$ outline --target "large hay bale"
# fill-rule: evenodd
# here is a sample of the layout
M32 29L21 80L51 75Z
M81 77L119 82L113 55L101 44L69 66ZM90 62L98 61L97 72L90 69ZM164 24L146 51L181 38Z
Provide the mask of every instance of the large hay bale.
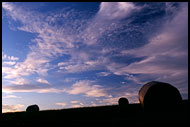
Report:
M27 107L26 112L35 112L39 111L39 106L35 104L36 105L31 105Z
M154 111L158 112L163 111L163 112L168 111L177 111L177 108L178 110L180 103L181 105L182 98L180 94L180 93L177 88L167 83L155 81L151 81L153 82L149 82L142 87L139 92L139 100L145 111Z

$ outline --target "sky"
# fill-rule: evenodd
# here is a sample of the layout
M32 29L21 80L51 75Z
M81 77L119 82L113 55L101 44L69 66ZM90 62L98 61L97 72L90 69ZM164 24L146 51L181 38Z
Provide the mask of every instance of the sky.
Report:
M177 88L181 93L183 100L188 98L188 2L160 2L101 2L58 2L54 3L44 2L3 2L2 5L2 112L6 112L25 111L28 105L37 104L41 110L58 109L118 104L119 97L126 97L130 103L139 103L138 97L138 93L141 87L146 83L152 81L159 81L169 83Z

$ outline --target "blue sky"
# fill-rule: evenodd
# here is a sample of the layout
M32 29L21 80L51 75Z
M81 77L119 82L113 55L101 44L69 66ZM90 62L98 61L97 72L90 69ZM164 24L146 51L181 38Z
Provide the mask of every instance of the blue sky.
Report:
M56 109L79 107L118 104L116 103L120 97L127 97L130 103L138 103L138 91L145 83L154 80L170 83L179 89L183 99L188 99L188 89L188 4L183 2L173 3L119 2L89 2L66 2L50 3L38 2L2 2L2 80L2 100L3 112L24 111L28 105L34 104L38 104L41 110Z

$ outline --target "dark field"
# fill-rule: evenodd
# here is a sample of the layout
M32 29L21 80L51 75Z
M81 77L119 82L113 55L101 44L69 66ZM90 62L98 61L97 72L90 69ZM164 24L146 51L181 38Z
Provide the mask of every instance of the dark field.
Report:
M112 126L135 125L160 125L187 125L187 110L188 100L183 100L183 102L181 106L180 111L168 112L144 112L143 109L140 104L130 104L127 106L122 108L117 105L103 106L92 107L76 108L69 109L55 110L48 110L36 112L22 112L8 113L4 113L3 112L1 121L3 126L12 125L22 125L26 126L31 125L35 126L36 125L44 125L42 126L51 125L49 126L59 125L76 126L80 125L87 126L95 125L100 126L107 126L114 125Z

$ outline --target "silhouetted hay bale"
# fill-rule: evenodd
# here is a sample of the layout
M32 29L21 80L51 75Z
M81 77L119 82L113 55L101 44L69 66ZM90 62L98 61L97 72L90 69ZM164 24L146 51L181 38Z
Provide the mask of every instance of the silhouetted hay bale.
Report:
M182 101L182 97L181 97L180 93L177 88L167 83L160 82L156 81L151 81L153 82L149 82L142 87L139 92L139 100L145 111L152 111L157 112L164 111L177 111L178 108Z
M26 112L35 112L39 111L39 106L35 104L36 105L31 105L27 107Z
M123 97L119 99L118 102L119 106L122 107L127 106L129 103L128 99Z
M127 117L129 115L128 110L128 108L129 102L127 98L122 97L122 99L121 97L118 101L119 108L118 106L118 112L120 117Z

